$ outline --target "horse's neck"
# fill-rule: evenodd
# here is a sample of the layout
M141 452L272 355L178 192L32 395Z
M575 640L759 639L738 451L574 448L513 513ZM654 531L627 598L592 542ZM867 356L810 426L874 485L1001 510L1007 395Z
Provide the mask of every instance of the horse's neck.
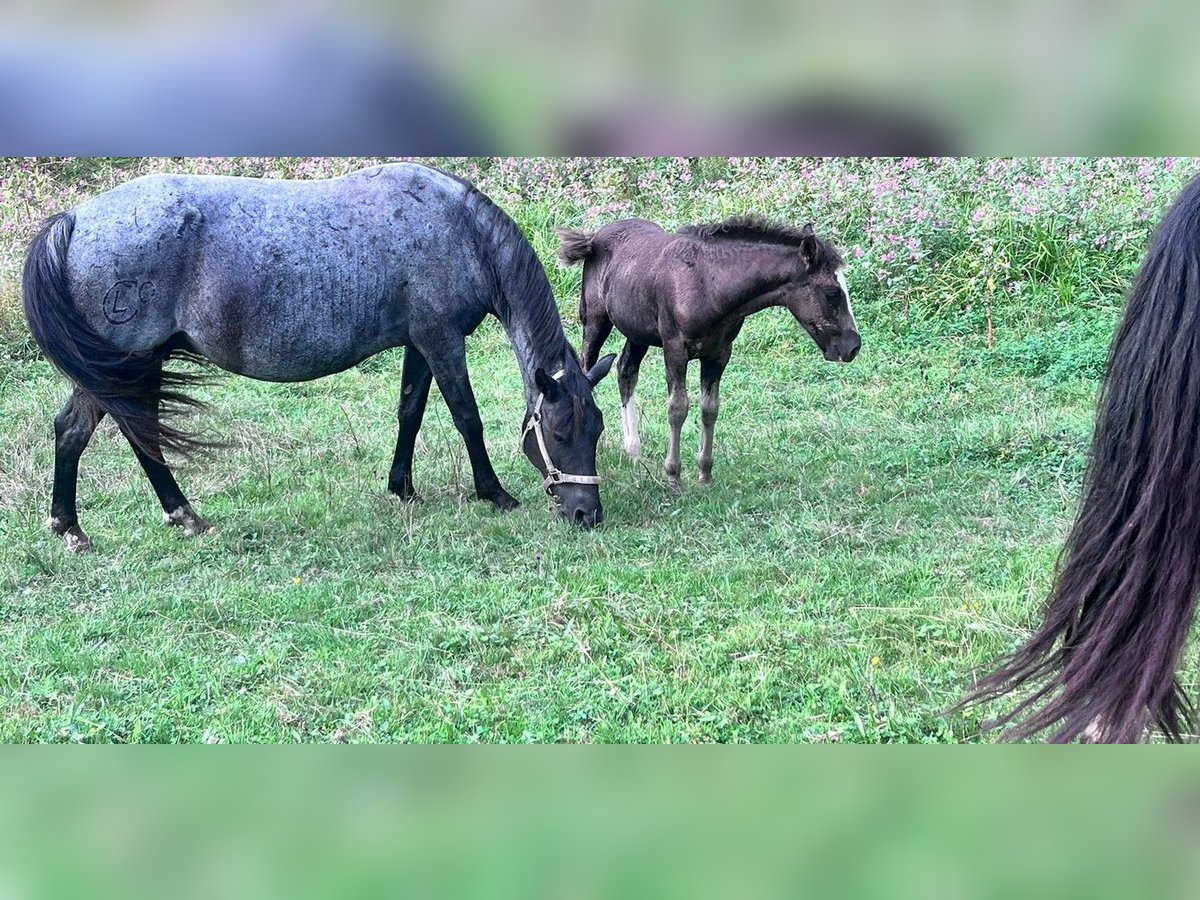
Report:
M560 324L555 324L551 327L534 328L526 315L519 310L510 310L507 318L500 317L509 337L523 381L527 404L533 404L539 391L536 385L534 374L539 367L548 374L552 375L569 366L574 359L568 349L566 339Z

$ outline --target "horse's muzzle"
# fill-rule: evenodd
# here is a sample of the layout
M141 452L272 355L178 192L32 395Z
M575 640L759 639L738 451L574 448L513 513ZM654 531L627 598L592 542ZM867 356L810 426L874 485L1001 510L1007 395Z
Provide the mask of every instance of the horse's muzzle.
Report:
M597 498L588 498L584 492L583 496L567 496L558 498L557 512L564 519L583 528L591 528L600 525L604 519L604 513L602 505Z
M824 357L826 361L848 363L854 360L861 348L861 336L856 332L852 331L839 334L830 339L824 351Z

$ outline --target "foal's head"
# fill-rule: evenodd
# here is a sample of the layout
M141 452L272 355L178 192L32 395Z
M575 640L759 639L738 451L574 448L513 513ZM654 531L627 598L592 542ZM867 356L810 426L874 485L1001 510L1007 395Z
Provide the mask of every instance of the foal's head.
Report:
M861 340L851 308L844 276L844 264L839 254L829 245L817 238L810 223L802 230L799 251L804 273L793 284L785 303L794 316L810 335L823 353L827 361L851 362L861 348Z
M604 427L602 415L593 398L592 389L608 372L615 357L610 354L602 359L587 373L582 372L577 363L569 363L557 376L540 368L535 371L535 382L541 397L527 415L521 447L528 460L543 474L545 490L556 502L560 516L579 525L590 527L600 524L604 518L596 466L596 448Z

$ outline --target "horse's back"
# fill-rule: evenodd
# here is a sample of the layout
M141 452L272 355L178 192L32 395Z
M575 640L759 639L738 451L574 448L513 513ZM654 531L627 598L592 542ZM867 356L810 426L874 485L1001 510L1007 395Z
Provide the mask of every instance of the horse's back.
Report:
M446 302L447 278L481 278L463 202L466 185L439 172L411 164L391 164L325 180L292 181L221 176L153 175L136 179L79 205L68 261L72 294L89 320L119 348L142 350L181 334L217 364L240 373L273 380L297 380L339 370L389 346L406 343L409 308Z

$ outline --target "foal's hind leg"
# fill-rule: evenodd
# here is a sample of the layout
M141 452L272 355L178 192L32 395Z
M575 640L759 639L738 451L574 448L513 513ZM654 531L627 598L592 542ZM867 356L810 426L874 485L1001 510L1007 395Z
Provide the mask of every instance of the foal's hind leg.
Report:
M92 542L78 524L76 499L79 461L104 413L78 390L74 390L67 402L54 419L55 441L54 476L50 516L46 524L57 535L63 539L66 549L71 552L87 552L93 549Z
M623 348L617 363L618 382L621 401L621 420L624 452L632 459L639 459L641 455L641 446L638 428L638 413L634 395L639 375L640 366L649 347L635 344L627 340Z
M396 448L388 483L389 490L404 500L418 501L421 497L414 491L411 474L414 447L423 417L432 380L432 372L424 356L414 346L408 346L405 351L399 412L399 427Z
M668 450L664 465L670 486L676 489L680 488L680 474L681 470L680 447L681 431L689 410L689 402L686 380L688 357L685 349L679 345L664 344L664 357L668 388L668 413L669 435Z
M483 427L466 368L464 339L460 336L448 337L436 346L438 353L432 353L427 346L423 352L452 415L456 427L463 437L472 466L476 492L479 499L488 500L502 510L513 509L520 504L501 485L488 456L484 440Z
M589 371L597 362L604 343L612 331L613 325L610 319L603 313L593 315L589 313L584 320L581 352L584 372Z
M721 377L729 359L728 350L722 358L714 360L702 360L700 372L701 396L700 402L701 416L701 432L699 449L697 460L700 482L706 484L712 483L714 431L719 409L719 386Z

